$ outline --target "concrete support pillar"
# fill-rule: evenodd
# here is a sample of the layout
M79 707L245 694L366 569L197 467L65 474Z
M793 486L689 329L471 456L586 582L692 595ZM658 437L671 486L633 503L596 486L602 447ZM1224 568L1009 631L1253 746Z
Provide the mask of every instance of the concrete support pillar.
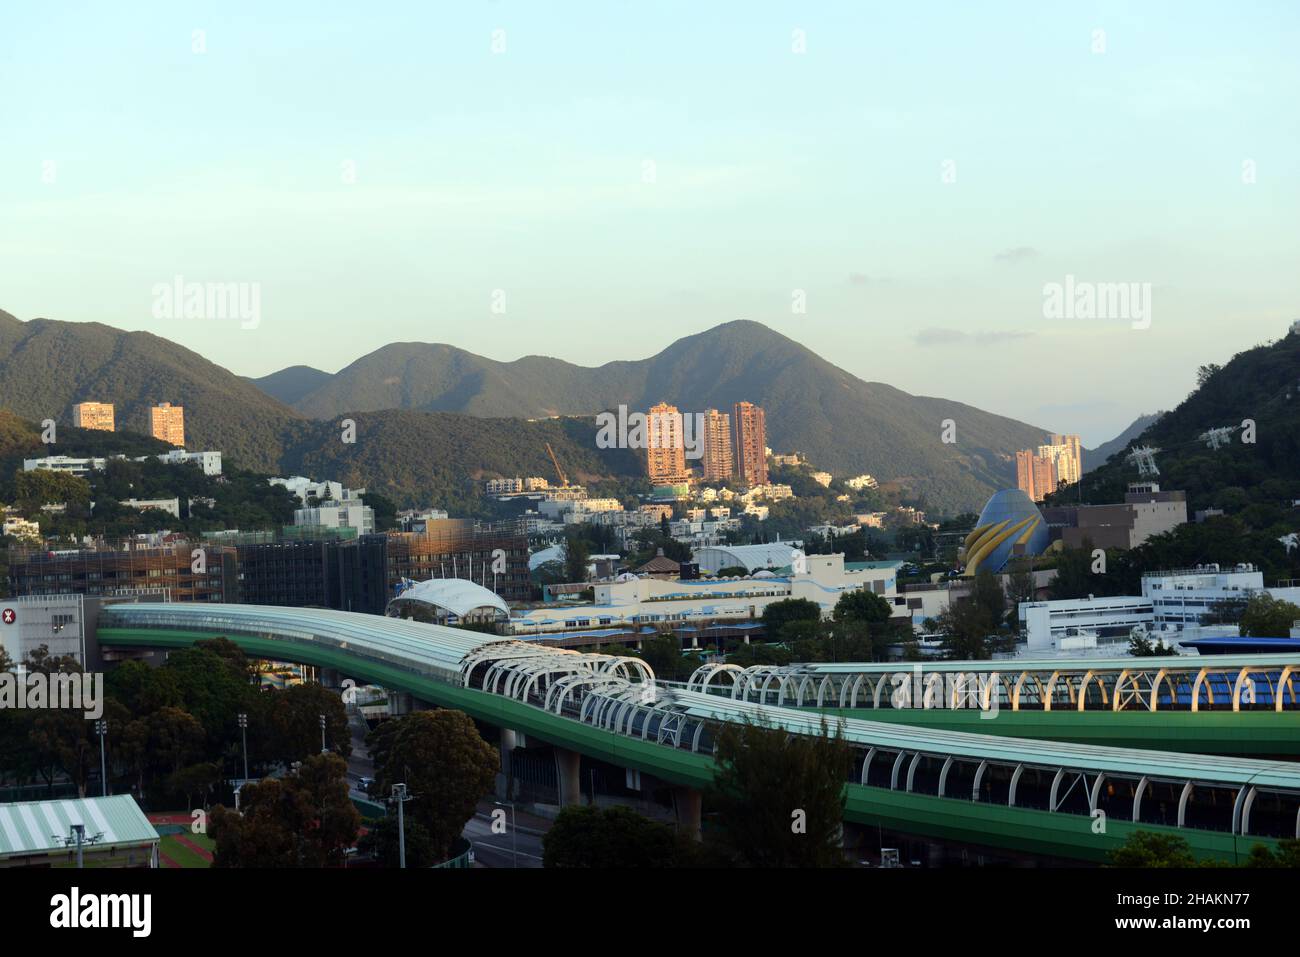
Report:
M500 741L501 769L503 773L509 774L510 766L510 756L513 751L518 745L516 732L510 729L502 728L500 732L501 736Z
M691 649L699 649L698 634L692 634L691 641Z
M318 671L318 679L321 685L327 688L336 689L342 687L342 680L340 674L337 669L327 668L320 668Z
M701 821L702 813L702 793L697 789L685 787L675 787L672 791L677 821L677 829L697 841L702 841Z
M390 713L392 717L399 717L409 714L413 709L413 702L411 694L406 692L402 692L390 691L388 697Z
M581 801L580 762L580 755L576 752L561 748L555 746L554 751L557 769L557 780L559 792L559 802L561 806L578 805Z

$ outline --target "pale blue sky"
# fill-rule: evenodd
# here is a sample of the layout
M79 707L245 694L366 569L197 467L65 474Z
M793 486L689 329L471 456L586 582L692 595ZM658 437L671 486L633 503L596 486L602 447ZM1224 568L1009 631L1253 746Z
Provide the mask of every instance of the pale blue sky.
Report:
M445 341L501 360L538 352L586 364L650 355L675 339L739 317L766 322L861 377L970 403L1099 443L1141 412L1173 405L1190 389L1196 366L1281 334L1300 308L1300 6L1293 3L885 3L495 2L352 3L35 4L5 10L0 48L0 307L20 316L99 321L169 337L242 374L260 375L297 362L332 370L391 340ZM1152 327L1134 331L1127 322L1044 319L1042 285L1069 274L1083 280L1153 284ZM153 318L152 287L179 274L189 281L260 283L261 323ZM807 314L791 314L793 290L806 291ZM793 30L805 31L806 53L792 52ZM505 315L490 311L496 289L505 291ZM193 31L204 30L206 53L192 53ZM941 181L944 161L955 162L956 183ZM1093 53L1094 30L1105 30L1105 53ZM1255 163L1257 182L1242 183L1245 160ZM504 30L505 52L493 53L493 30Z

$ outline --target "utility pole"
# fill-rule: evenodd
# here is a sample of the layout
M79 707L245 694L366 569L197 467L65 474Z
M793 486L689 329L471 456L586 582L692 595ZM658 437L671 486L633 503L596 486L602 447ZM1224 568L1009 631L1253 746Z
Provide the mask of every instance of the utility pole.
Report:
M405 869L406 865L404 825L404 803L410 799L405 782L392 785L392 799L398 803L399 841L399 868Z
M319 717L319 721L322 743L321 752L324 753L328 751L326 743L326 716L322 713Z

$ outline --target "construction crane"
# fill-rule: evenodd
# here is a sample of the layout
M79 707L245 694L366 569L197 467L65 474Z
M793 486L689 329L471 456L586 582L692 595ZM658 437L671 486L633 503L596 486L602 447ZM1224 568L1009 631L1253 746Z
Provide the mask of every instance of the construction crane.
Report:
M555 454L551 446L548 441L545 445L556 472L560 480L561 486L566 487L569 485L567 475L561 467Z

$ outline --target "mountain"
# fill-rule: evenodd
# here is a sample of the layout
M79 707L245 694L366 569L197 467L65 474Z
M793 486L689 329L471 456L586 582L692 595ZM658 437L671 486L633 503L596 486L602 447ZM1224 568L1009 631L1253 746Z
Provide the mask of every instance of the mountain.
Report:
M457 414L389 410L350 414L356 423L355 443L344 443L335 422L302 422L281 457L282 473L327 477L382 493L402 507L435 506L446 509L455 517L489 515L482 495L483 479L502 476L542 476L556 482L556 475L545 446L548 442L571 480L590 485L614 480L626 487L638 479L648 493L640 460L631 450L597 449L591 439L595 432L593 420L565 418L531 421L509 418L488 419Z
M679 340L653 357L587 368L549 357L532 356L501 363L445 344L393 343L362 357L292 404L303 415L324 420L348 412L394 409L464 413L475 416L540 418L558 415L586 416L624 404L635 412L665 400L688 412L713 407L728 411L736 401L749 400L766 408L769 446L781 451L801 451L816 465L842 475L868 471L882 480L893 480L940 511L978 510L992 491L1014 483L1014 452L1046 441L1046 430L946 399L912 395L881 382L864 382L761 323L737 320ZM941 442L945 419L955 422L956 443Z
M322 387L332 378L331 374L308 366L298 365L289 367L261 378L241 377L268 395L287 405L294 405L316 390Z
M1290 334L1275 342L1238 353L1227 365L1203 367L1200 385L1182 403L1147 426L1138 437L1141 443L1159 449L1155 456L1162 488L1187 492L1189 512L1218 507L1251 528L1287 535L1300 525L1300 510L1291 505L1300 498L1300 477L1295 468L1300 459L1300 334ZM1095 503L1121 501L1126 483L1139 477L1135 466L1119 455L1090 473L1083 481L1082 500ZM1230 428L1229 441L1212 450L1204 434L1213 428ZM1073 502L1078 490L1065 490L1064 501Z
M38 422L48 418L66 425L71 423L71 406L87 399L114 403L118 428L148 433L148 408L162 400L185 407L186 444L192 449L219 449L248 469L274 470L287 430L302 417L246 381L193 352L163 338L144 332L126 332L95 322L63 322L37 318L25 323L0 311L0 406Z
M1117 436L1093 449L1084 448L1082 454L1084 474L1101 466L1114 454L1125 449L1135 439L1164 413L1158 412L1141 415Z

